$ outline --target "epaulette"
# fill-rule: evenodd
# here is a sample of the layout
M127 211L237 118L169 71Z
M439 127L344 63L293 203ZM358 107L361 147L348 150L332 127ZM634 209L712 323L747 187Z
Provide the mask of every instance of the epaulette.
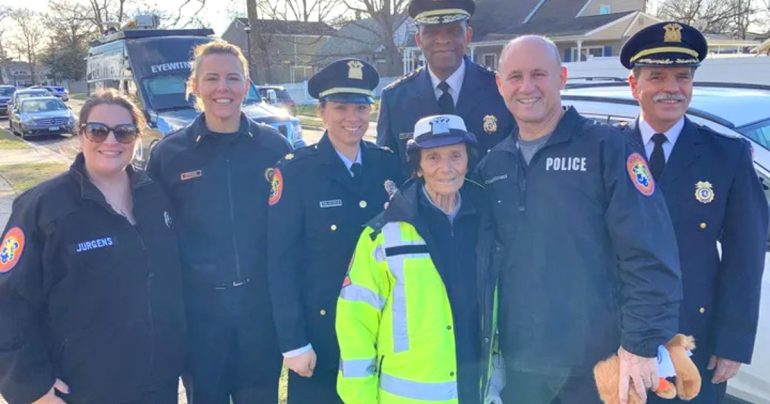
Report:
M612 125L612 126L621 130L625 130L629 128L629 122L627 121L621 121L613 124Z
M297 161L301 161L311 156L318 154L317 145L313 145L311 146L303 147L295 150L285 155L279 162L280 166L285 166L292 163Z
M410 81L416 77L424 68L422 66L417 69L399 78L384 88L386 90L394 88L402 84Z
M388 222L385 218L385 212L383 211L366 223L366 226L374 229L370 235L371 240L374 241L377 237L384 227Z
M363 140L362 142L367 149L369 150L373 150L380 151L388 153L393 153L392 149L386 146L381 146L376 144L376 143L369 141Z
M733 140L737 140L741 141L746 140L742 136L730 134L719 132L705 125L700 124L696 123L698 130L704 131L714 135Z
M497 74L497 70L494 69L490 67L476 63L476 67L477 66L480 68L478 70L484 73L494 76Z

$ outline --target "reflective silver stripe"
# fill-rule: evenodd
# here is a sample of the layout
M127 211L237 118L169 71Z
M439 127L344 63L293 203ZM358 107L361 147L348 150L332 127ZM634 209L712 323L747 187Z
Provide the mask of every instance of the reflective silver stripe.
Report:
M376 358L371 358L369 359L347 360L340 360L340 369L343 377L355 378L358 377L366 377L374 375L376 371Z
M350 285L343 287L339 296L344 300L356 302L360 302L368 304L374 308L381 311L385 305L385 299L369 289L359 285L351 284Z
M391 394L416 400L435 401L444 401L453 400L458 398L456 381L449 382L433 383L411 381L384 374L380 374L380 389Z
M405 259L429 258L429 254L425 253L418 254L406 254L391 256L386 256L389 268L396 281L393 291L392 300L393 330L394 353L404 352L409 349L409 342L407 322L407 310L404 279L404 267L403 263ZM385 225L382 230L384 241L384 249L406 245L425 245L424 241L420 240L410 241L406 241L402 240L400 226L398 222L392 222Z

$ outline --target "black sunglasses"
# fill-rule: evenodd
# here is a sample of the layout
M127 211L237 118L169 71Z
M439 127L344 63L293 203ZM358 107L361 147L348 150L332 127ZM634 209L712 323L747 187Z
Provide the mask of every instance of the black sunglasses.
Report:
M93 142L100 143L106 140L111 131L114 135L116 140L121 143L126 144L132 143L139 135L139 128L134 124L121 124L114 127L110 127L102 123L94 122L90 122L79 125L81 129L87 138Z

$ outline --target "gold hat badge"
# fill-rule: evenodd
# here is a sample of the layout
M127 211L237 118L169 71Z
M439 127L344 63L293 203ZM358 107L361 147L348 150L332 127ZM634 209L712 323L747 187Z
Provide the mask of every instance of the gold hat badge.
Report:
M664 36L664 42L682 42L682 36L681 31L683 27L677 23L669 23L663 27L664 31L665 31Z
M348 78L351 79L363 80L363 63L359 61L355 60L350 60L347 64L349 68L348 74Z

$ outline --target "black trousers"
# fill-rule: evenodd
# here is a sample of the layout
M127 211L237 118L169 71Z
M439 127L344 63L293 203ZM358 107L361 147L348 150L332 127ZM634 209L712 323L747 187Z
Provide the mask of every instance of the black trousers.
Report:
M288 398L288 404L342 404L342 401L337 394L336 387L337 377L338 373L336 369L326 369L322 370L316 369L312 377L308 378L300 376L289 369Z
M187 368L183 378L189 404L229 404L231 400L235 404L247 403L272 404L278 402L278 387L282 358L276 343L272 324L262 324L246 316L238 319L188 315L188 345L190 349Z
M547 375L509 370L506 374L506 385L502 394L504 404L601 404L592 375L569 376Z

